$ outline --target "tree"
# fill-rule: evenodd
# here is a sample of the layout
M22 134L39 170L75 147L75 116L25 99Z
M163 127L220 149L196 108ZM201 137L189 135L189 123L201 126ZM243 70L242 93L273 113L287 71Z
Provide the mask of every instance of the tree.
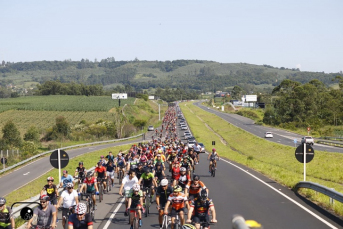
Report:
M56 118L56 124L53 129L57 131L56 132L61 134L66 137L67 136L70 129L69 125L65 117L61 116L60 116Z
M19 131L13 122L11 120L7 122L2 129L3 135L3 139L6 145L10 148L18 148L21 146L22 140L20 136L20 132Z
M31 126L27 131L24 136L24 140L27 141L39 142L39 133L38 129L34 126Z
M232 94L232 98L234 99L238 99L240 98L243 91L243 90L242 88L238 86L234 86L234 87L231 93Z

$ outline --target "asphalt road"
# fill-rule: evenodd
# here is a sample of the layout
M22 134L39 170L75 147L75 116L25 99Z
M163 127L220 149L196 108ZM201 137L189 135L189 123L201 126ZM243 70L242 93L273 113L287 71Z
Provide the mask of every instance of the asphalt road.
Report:
M1 186L0 192L0 196L4 196L27 184L54 168L50 165L49 156L41 158L30 163L11 172L0 177L0 183L5 185ZM68 154L70 159L83 154L111 147L133 143L142 141L142 138L126 141L122 141L114 143L101 145L90 146L83 148L79 148L71 150L65 150ZM152 132L146 134L146 140L150 140Z
M313 228L319 229L324 228L343 228L343 221L321 209L296 194L287 188L282 186L262 175L246 167L227 160L222 160L218 161L218 169L215 178L209 176L208 168L207 154L200 154L200 164L196 166L196 174L200 175L202 180L209 189L210 197L214 202L217 214L218 223L210 226L213 228L232 228L231 223L231 218L233 214L240 214L246 219L253 219L260 223L266 228L294 229ZM96 221L94 228L105 229L109 228L114 229L129 228L128 217L123 216L125 208L122 202L123 198L119 197L118 192L119 185L116 179L116 186L110 194L105 194L103 203L98 203L98 209L96 212ZM143 224L142 228L159 228L157 215L156 204L154 203L151 208L151 214L146 218L142 218ZM61 228L60 222L57 228ZM183 135L183 131L179 133Z
M266 140L271 141L285 145L292 146L294 147L300 145L301 139L304 136L275 128L267 127L255 124L254 125L255 121L245 117L235 114L230 114L224 113L214 109L209 108L205 106L201 105L201 102L197 102L193 104L204 110L211 113L215 114L220 117L226 121L259 137L264 138L265 132L273 132L273 138L266 138ZM319 144L315 144L311 147L315 150L331 152L336 152L343 153L343 148L341 148ZM293 143L295 138L297 140L297 144Z

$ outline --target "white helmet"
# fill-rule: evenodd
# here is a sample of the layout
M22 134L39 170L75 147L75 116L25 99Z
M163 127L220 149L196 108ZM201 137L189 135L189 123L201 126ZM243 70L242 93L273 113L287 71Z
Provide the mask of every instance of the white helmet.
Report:
M71 182L70 182L66 184L66 187L69 188L73 188L74 186L75 185Z
M134 184L132 188L134 191L140 191L140 186L138 184Z
M87 210L87 207L85 203L80 203L75 206L75 210L76 214L85 214Z
M162 179L160 183L161 186L167 186L168 184L168 180L166 179Z
M186 168L185 167L181 167L180 170L180 172L186 172Z

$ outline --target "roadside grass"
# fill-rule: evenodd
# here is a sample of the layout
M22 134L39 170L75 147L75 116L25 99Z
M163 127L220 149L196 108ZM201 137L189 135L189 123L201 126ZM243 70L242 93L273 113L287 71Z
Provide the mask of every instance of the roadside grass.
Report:
M209 150L212 141L216 141L215 147L220 156L223 156L231 160L249 167L292 189L298 182L303 180L303 164L299 163L295 158L295 148L267 141L262 138L253 135L228 123L219 117L203 110L189 103L180 103L181 109L187 121L192 132L199 142L203 142ZM332 153L320 151L315 151L315 156L313 160L307 164L307 181L318 183L327 187L333 188L339 192L343 192L343 173L341 170L341 163L343 160L343 155L338 153ZM339 215L343 215L343 204L336 201L334 206L330 206L329 197L319 194L315 194L315 192L310 190L300 190L300 193L322 206L331 209ZM211 130L204 124L206 123L212 130Z
M50 176L54 177L54 184L58 185L59 178L58 177L58 169L52 168L51 170L34 180L28 184L18 189L13 191L9 194L5 196L6 199L10 206L14 203L25 200L35 196L40 193L43 187L47 183L46 179ZM124 151L128 149L132 144L128 144L126 145L112 147L101 150L88 153L81 155L70 160L68 166L61 170L67 170L70 175L74 176L75 169L78 165L79 161L83 161L86 169L88 169L96 165L101 155L107 155L110 150L115 156L120 150Z

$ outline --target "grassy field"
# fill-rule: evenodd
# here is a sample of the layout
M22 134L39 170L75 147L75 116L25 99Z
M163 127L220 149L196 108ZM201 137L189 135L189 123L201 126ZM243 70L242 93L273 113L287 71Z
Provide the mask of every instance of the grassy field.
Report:
M207 112L189 103L182 103L180 106L187 120L191 130L199 142L203 142L205 145L210 146L212 141L216 141L216 148L220 155L225 157L231 160L247 166L292 189L298 182L303 180L303 165L296 160L294 154L295 148L267 141L251 134L232 125L215 115ZM339 192L343 192L343 173L341 169L341 163L343 160L343 154L316 151L315 157L307 166L307 181L315 182L334 189ZM334 207L330 205L328 197L309 190L300 191L308 198L322 206L328 208L332 208L338 215L343 215L343 205L336 200Z

